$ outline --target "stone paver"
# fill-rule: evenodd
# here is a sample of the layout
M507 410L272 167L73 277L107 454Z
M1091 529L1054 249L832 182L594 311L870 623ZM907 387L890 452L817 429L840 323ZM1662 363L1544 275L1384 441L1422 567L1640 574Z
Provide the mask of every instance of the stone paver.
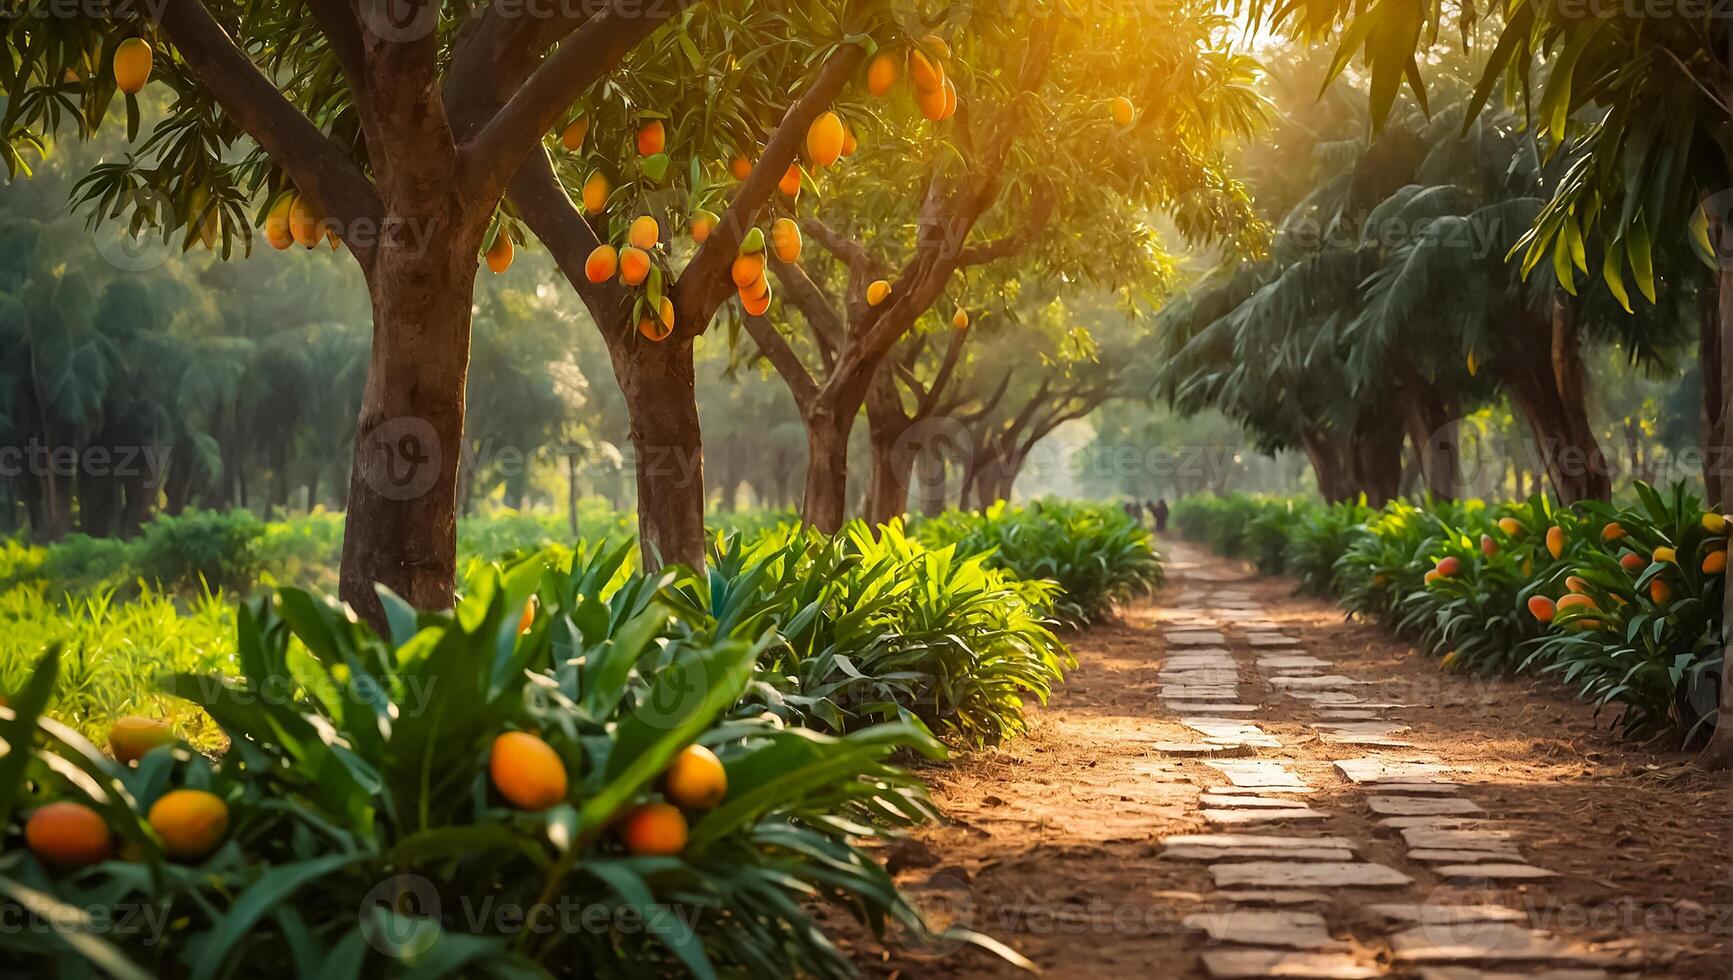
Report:
M1218 631L1197 630L1193 631L1182 631L1164 634L1164 638L1170 646L1215 646L1225 642L1225 636Z
M1408 860L1423 864L1442 865L1508 861L1517 861L1522 858L1515 847L1505 850L1472 851L1464 850L1415 849L1406 852L1405 856Z
M1501 882L1537 880L1558 877L1556 872L1522 863L1491 863L1441 865L1435 868L1433 872L1448 881L1471 882Z
M1211 762L1206 764L1220 772L1235 786L1253 788L1290 787L1307 788L1307 784L1282 762L1269 760L1244 760L1235 761Z
M1327 893L1313 891L1284 889L1272 890L1237 889L1213 892L1203 897L1206 902L1225 902L1249 905L1292 905L1325 902L1331 898Z
M1454 797L1430 798L1371 796L1366 800L1373 814L1384 816L1422 816L1478 814L1483 812L1479 806L1471 801Z
M1249 746L1201 742L1180 742L1164 741L1151 744L1154 751L1173 757L1233 757L1249 755L1253 752L1253 747Z
M1305 848L1241 847L1227 848L1203 847L1192 845L1169 845L1160 852L1161 857L1173 860L1215 862L1226 860L1269 860L1273 859L1303 861L1350 862L1354 860L1354 853L1348 849L1327 847Z
M1323 668L1334 666L1330 662L1310 655L1292 654L1263 654L1258 657L1257 663L1262 668L1272 670Z
M1280 887L1321 888L1383 888L1404 887L1413 883L1412 877L1386 866L1370 862L1330 862L1308 863L1265 861L1211 865L1209 869L1218 888L1242 886L1263 888Z
M1212 942L1316 951L1344 951L1351 948L1351 943L1330 936L1324 917L1314 912L1291 910L1236 910L1192 913L1182 920L1182 928L1207 934Z
M1294 836L1221 833L1211 834L1174 835L1162 838L1163 846L1178 846L1183 845L1222 848L1249 847L1284 848L1292 850L1322 847L1353 849L1357 846L1349 839L1337 836Z
M1381 903L1368 906L1368 911L1395 922L1422 924L1452 924L1466 922L1526 922L1529 917L1522 911L1502 906L1478 904L1474 905Z
M1508 848L1516 835L1514 831L1499 829L1437 829L1426 827L1404 828L1401 834L1407 846L1412 849L1494 850Z
M1418 762L1387 759L1379 757L1365 757L1355 759L1340 760L1335 763L1337 769L1352 782L1363 785L1374 785L1386 783L1411 784L1438 783L1450 768L1437 762Z
M1182 717L1180 723L1205 736L1205 741L1223 744L1271 747L1280 747L1280 741L1256 726L1235 719L1196 717Z
M1231 794L1206 792L1199 797L1199 804L1205 807L1259 809L1275 809L1292 808L1305 805L1303 801L1268 796L1248 794Z
M1267 683L1272 687L1313 691L1313 690L1336 689L1364 685L1371 682L1349 678L1341 675L1320 675L1316 676L1278 676L1270 678Z
M1329 811L1313 810L1307 806L1281 809L1204 809L1201 815L1214 826L1239 826L1262 823L1289 821L1323 820L1335 815Z
M1377 966L1360 963L1348 954L1334 953L1289 952L1269 950L1225 950L1204 952L1201 959L1207 973L1218 980L1235 980L1239 978L1309 978L1313 980L1363 980L1385 975Z
M1603 965L1614 960L1611 956L1574 945L1562 938L1509 922L1473 922L1469 923L1420 925L1397 932L1390 937L1391 948L1397 961L1416 963L1480 962L1493 961L1535 961L1579 965Z

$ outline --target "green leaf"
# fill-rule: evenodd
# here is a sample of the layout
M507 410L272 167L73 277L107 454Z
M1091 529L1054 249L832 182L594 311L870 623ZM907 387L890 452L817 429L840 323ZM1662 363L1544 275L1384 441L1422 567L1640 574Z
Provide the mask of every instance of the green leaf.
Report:
M51 894L33 889L10 878L0 877L0 891L18 904L34 922L47 924L49 929L47 933L56 943L115 980L150 980L152 974L133 963L116 947L96 934L96 928L84 909L61 901ZM67 964L62 964L61 975L71 975Z
M259 919L290 898L301 888L320 878L366 859L363 854L339 854L303 862L275 866L261 876L242 893L206 936L191 964L192 980L211 980L222 971L226 961Z

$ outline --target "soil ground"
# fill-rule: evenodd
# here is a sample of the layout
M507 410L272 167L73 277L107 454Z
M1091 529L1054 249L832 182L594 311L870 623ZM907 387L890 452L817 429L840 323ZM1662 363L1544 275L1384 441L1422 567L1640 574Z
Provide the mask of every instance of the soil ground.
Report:
M889 854L899 879L933 915L966 923L1025 954L1049 977L1204 977L1200 953L1227 948L1181 926L1189 913L1234 909L1213 885L1209 863L1162 857L1162 837L1216 832L1349 837L1360 846L1360 859L1391 867L1415 879L1404 891L1331 888L1321 902L1281 906L1322 913L1332 937L1348 940L1355 964L1394 976L1421 975L1417 966L1393 958L1387 923L1367 909L1376 902L1487 903L1523 910L1531 926L1613 959L1605 966L1623 976L1733 977L1733 785L1695 769L1687 756L1623 743L1602 716L1550 681L1452 676L1375 626L1349 622L1328 602L1295 596L1293 584L1180 543L1166 549L1170 583L1156 597L1125 612L1122 621L1071 638L1078 663L1049 706L1034 710L1029 736L923 771L948 822L922 830ZM1226 590L1297 640L1301 651L1333 662L1327 672L1370 682L1371 701L1399 703L1377 717L1413 729L1397 737L1413 745L1397 752L1325 741L1313 726L1319 707L1268 686L1244 632L1223 630L1240 677L1238 700L1258 707L1254 723L1281 744L1244 751L1243 757L1281 760L1315 789L1302 802L1329 813L1327 819L1244 827L1209 827L1199 795L1226 780L1202 761L1169 754L1156 744L1200 741L1161 696L1158 672L1173 654L1165 638L1177 621L1192 620ZM1450 766L1461 793L1516 836L1524 860L1558 876L1509 886L1446 884L1368 810L1366 787L1353 785L1332 763L1365 756L1411 757L1415 752ZM1013 977L1021 972L969 946L921 956L872 948L858 953L868 976ZM1489 963L1462 961L1429 977L1470 978ZM1549 964L1530 962L1496 967L1515 975L1541 975Z

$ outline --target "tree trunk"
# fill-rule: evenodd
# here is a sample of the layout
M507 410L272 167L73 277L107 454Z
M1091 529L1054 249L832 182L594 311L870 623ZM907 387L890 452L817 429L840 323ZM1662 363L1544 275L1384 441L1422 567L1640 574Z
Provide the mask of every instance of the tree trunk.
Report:
M865 516L869 526L876 527L903 516L907 512L909 488L916 450L905 438L915 422L905 414L895 380L887 369L881 368L867 397L866 407L871 455L871 469L865 504Z
M827 401L820 401L809 409L804 418L808 443L808 462L802 506L802 517L804 522L827 534L835 534L843 524L846 505L849 427L834 413Z
M626 403L635 458L640 543L646 568L653 569L674 563L701 570L706 561L705 500L702 434L697 410L692 341L669 340L663 343L647 343L634 331L609 338L613 366Z
M1358 492L1365 494L1369 506L1380 507L1400 495L1402 471L1402 429L1396 420L1383 413L1362 418L1356 428L1352 444L1348 449L1349 465Z
M1348 500L1357 496L1357 491L1352 485L1352 475L1350 463L1339 440L1320 430L1304 429L1301 434L1302 447L1313 468L1320 494L1329 504Z
M447 227L424 250L382 245L368 277L374 320L372 353L359 416L349 488L339 595L380 632L384 617L373 587L382 584L420 610L446 609L452 606L456 559L457 477L463 451L466 377L470 342L470 321L477 247L465 246Z
M1567 505L1585 499L1611 500L1611 482L1604 457L1587 418L1583 375L1576 328L1564 303L1558 303L1550 325L1533 321L1511 332L1513 349L1501 359L1503 377L1536 442L1542 462L1556 494ZM1543 335L1549 337L1544 347L1538 339Z
M574 544L579 538L579 520L578 513L580 496L579 491L580 464L577 452L568 452L566 456L568 481L567 496L569 531Z
M1722 357L1723 349L1720 318L1720 285L1715 275L1704 275L1701 290L1701 311L1699 327L1699 366L1702 390L1701 411L1701 431L1706 501L1714 502L1725 499L1723 484L1727 461L1727 440ZM1711 214L1711 241L1720 242L1724 234L1719 217Z
M1397 358L1394 366L1402 391L1400 401L1403 425L1415 453L1424 489L1438 500L1455 500L1464 490L1457 431L1459 419L1450 398L1403 359Z
M917 458L919 476L913 487L913 495L923 516L933 517L943 513L946 503L947 463L938 446L929 444L923 447Z
M1704 751L1702 761L1709 769L1733 769L1733 644L1729 644L1728 624L1733 622L1733 575L1724 576L1722 641L1723 655L1716 726ZM1719 262L1717 303L1720 351L1733 350L1733 249L1725 227L1714 241ZM1720 358L1719 386L1722 398L1719 415L1722 420L1733 419L1733 400L1727 397L1733 390L1733 358ZM1733 513L1733 480L1722 479L1720 495L1714 499L1721 514ZM1722 459L1729 450L1724 427L1720 434L1723 441L1714 446L1714 456ZM1704 377L1705 391L1709 389L1709 379Z
M873 446L871 474L866 505L866 516L869 523L875 527L905 516L908 506L909 491L917 453L915 448L900 442L888 447L882 447L875 442Z

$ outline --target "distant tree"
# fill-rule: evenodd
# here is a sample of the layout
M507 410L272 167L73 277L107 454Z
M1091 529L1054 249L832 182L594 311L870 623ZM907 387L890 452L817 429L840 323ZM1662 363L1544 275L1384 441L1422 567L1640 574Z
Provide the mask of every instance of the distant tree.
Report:
M1136 280L1155 257L1144 214L1148 208L1168 208L1197 239L1256 237L1245 195L1220 166L1219 136L1253 129L1265 109L1252 84L1253 62L1212 46L1225 24L1212 5L1187 3L1153 12L1098 6L1049 18L962 14L940 45L922 40L905 54L919 72L936 57L956 86L958 111L931 136L919 120L933 108L898 96L881 108L887 124L862 140L863 179L846 183L798 219L813 258L771 263L783 297L769 318L748 318L747 330L793 394L807 431L808 456L803 517L819 529L833 530L842 522L847 498L849 435L898 345L935 306L947 321L953 307L970 307L969 297L952 292L959 272L1014 258L1037 275L1104 282ZM798 311L815 341L805 358L790 341L789 309Z

